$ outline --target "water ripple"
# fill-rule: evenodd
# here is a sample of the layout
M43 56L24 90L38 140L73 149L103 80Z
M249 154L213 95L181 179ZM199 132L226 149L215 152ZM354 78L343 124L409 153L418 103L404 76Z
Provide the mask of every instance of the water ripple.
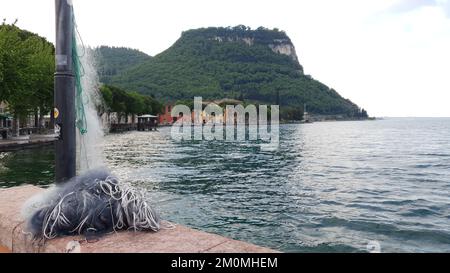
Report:
M161 128L159 132L136 132L106 136L105 151L108 165L120 178L147 189L154 203L165 218L189 226L289 252L366 252L368 242L379 241L382 252L450 252L450 119L388 119L378 121L356 122L328 122L300 125L281 125L280 148L277 152L261 151L258 142L235 143L187 141L179 143L170 139L170 128ZM53 160L51 148L33 153L21 152L0 155L0 187L7 187L38 179L40 184L50 184L53 176Z

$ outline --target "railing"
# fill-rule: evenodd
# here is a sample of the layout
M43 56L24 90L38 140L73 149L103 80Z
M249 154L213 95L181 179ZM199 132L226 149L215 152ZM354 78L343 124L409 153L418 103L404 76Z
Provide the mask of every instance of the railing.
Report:
M145 123L139 123L137 127L137 130L140 131L145 131L149 130L147 131L157 130L157 124L154 122L147 122Z
M19 131L19 135L29 135L42 133L49 130L49 129L44 128L30 127L26 127L24 128L20 128ZM12 128L8 127L0 127L0 139L6 139L12 134L13 130Z
M137 124L111 124L110 127L110 132L114 133L130 131L137 130Z
M40 128L34 127L27 127L23 128L20 128L19 130L19 134L22 135L29 135L38 133L39 129Z

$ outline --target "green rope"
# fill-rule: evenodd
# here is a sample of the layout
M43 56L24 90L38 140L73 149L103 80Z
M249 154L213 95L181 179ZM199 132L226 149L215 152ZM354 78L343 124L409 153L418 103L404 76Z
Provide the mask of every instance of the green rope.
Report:
M83 99L83 89L82 85L81 80L85 73L84 68L80 60L83 55L78 55L77 40L77 34L80 38L74 16L73 19L73 27L72 44L73 42L72 51L73 66L75 77L76 97L75 101L76 105L76 126L82 135L87 134L87 121ZM82 44L83 50L85 45Z

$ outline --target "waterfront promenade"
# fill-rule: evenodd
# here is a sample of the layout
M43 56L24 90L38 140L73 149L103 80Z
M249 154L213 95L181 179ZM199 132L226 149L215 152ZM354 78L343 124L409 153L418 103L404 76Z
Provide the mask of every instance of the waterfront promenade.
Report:
M27 136L27 138L17 139L10 139L4 140L0 139L0 152L7 152L20 150L24 149L33 148L50 145L54 143L56 139L54 135L30 135L32 136Z
M157 233L143 232L118 232L102 237L96 241L88 242L83 236L57 238L44 243L32 242L30 235L24 231L25 223L21 216L21 209L26 200L44 190L34 186L23 186L6 189L0 189L0 252L29 253L273 253L277 251L244 242L234 240L217 235L196 230L180 225L176 225L172 228L163 229Z

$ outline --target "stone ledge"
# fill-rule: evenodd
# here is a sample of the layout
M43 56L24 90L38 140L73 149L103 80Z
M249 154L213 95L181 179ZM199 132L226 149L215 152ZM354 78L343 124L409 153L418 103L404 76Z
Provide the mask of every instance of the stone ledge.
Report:
M5 247L12 252L21 253L131 253L274 253L275 251L270 249L208 233L177 225L172 229L164 229L156 233L138 232L121 232L115 233L105 236L94 242L87 242L82 236L58 238L47 242L43 244L31 241L30 235L24 233L24 222L20 214L21 207L28 198L42 191L42 189L32 186L23 186L7 189L0 189L0 250Z

